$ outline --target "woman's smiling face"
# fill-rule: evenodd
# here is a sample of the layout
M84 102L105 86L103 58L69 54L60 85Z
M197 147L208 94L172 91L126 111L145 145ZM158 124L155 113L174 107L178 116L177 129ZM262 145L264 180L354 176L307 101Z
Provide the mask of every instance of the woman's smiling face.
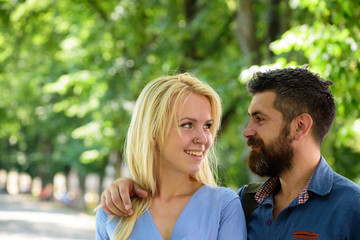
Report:
M163 171L169 171L182 172L186 174L195 174L200 170L202 162L209 148L213 142L213 136L210 130L212 124L211 107L210 102L207 97L192 93L180 101L179 109L177 109L175 122L171 126L169 134L165 139L164 146L161 147L160 156L160 161Z

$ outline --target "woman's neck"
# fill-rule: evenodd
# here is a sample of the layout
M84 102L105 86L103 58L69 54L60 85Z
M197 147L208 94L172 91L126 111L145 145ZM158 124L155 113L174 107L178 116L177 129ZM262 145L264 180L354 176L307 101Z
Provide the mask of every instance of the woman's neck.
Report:
M171 173L167 171L165 174L161 174L158 184L157 189L158 190L156 195L154 196L161 199L166 200L176 197L189 195L193 195L203 184L198 182L192 178L188 175L181 173Z

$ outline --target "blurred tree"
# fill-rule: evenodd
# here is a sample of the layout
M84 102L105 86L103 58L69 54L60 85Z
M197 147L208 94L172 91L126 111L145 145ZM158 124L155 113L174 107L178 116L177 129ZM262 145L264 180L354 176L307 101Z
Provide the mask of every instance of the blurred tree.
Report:
M325 78L333 81L335 85L331 88L335 98L337 109L337 115L333 129L325 140L323 148L323 153L335 170L352 179L357 180L360 184L360 164L358 157L360 152L359 145L360 128L359 124L360 114L360 97L358 93L360 88L360 83L358 79L360 78L360 24L358 20L360 16L360 5L355 1L347 1L345 2L336 0L324 1L313 1L303 0L301 1L290 1L290 5L294 10L305 11L311 16L308 21L295 25L278 40L271 45L271 49L278 55L279 62L286 58L288 62L294 61L298 64L309 64L310 68Z
M108 1L90 0L70 2L45 0L41 1L0 1L0 168L10 169L14 167L21 171L26 171L50 181L57 171L67 172L71 168L77 171L82 179L90 172L98 172L102 178L111 173L104 171L114 165L117 171L114 177L120 176L123 144L136 98L147 82L162 75L188 71L211 85L222 96L224 111L218 147L222 167L218 170L220 184L237 187L249 181L245 160L248 152L242 132L247 122L247 108L249 101L245 86L248 76L259 66L275 63L277 67L308 64L312 70L335 82L333 89L338 109L338 114L334 128L324 144L323 151L325 156L335 169L352 179L359 178L357 157L360 150L359 110L360 96L356 93L360 90L359 75L359 5L352 1L266 0L230 0L222 1L186 0L167 1L142 0Z

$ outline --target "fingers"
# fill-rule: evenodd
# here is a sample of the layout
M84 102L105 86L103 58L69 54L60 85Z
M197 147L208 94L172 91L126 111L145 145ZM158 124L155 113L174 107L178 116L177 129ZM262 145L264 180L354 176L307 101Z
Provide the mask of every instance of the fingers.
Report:
M107 193L103 192L101 195L101 206L105 212L106 211L108 214L112 215L116 215L115 213L110 210L107 206L106 202L106 198L105 194Z
M118 215L124 217L131 216L133 213L131 202L130 195L134 196L135 195L133 190L134 188L133 180L125 178L120 178L111 183L109 187L106 188L102 195L102 206L104 210L110 214L114 215Z
M116 215L124 217L131 216L133 213L131 201L131 197L138 197L143 198L147 197L148 193L140 188L132 179L126 178L120 178L111 183L109 187L105 189L101 196L101 205L104 210L108 213L112 215Z
M128 185L120 185L119 188L120 198L123 200L119 203L121 203L119 207L123 212L129 215L132 215L133 213L131 201L130 195L130 191L134 188Z
M101 206L104 210L105 211L111 215L117 215L123 217L127 217L128 215L119 209L118 209L114 203L111 193L107 188L102 194L101 197Z
M147 197L148 193L140 188L141 187L137 184L131 179L124 179L119 181L119 187L120 197L124 206L120 206L122 211L128 214L128 215L132 215L133 213L131 202L131 197L138 197L143 198Z
M140 198L145 198L149 195L148 194L145 190L141 189L139 185L135 183L134 186L134 191L136 196Z

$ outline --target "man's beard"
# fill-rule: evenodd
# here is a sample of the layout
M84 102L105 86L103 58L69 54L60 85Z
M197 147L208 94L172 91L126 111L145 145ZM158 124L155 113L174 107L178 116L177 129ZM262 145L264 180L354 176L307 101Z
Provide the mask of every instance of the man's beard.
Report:
M279 136L267 146L265 146L263 140L250 137L247 142L248 146L255 145L260 147L260 151L251 151L248 160L248 165L250 170L254 173L262 177L279 177L281 173L285 172L291 168L293 155L293 147L290 145L292 140L288 139L289 131L289 126L285 126L282 130Z

